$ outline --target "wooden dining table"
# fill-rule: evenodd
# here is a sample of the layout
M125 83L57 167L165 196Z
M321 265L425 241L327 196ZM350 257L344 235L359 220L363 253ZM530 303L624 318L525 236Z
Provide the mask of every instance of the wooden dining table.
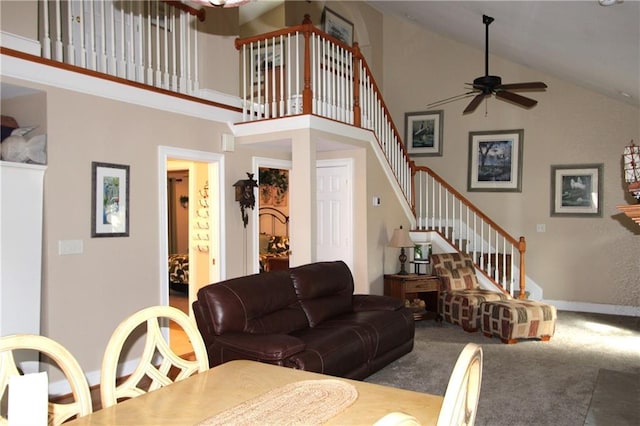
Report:
M282 387L304 381L330 379L337 380L353 385L358 395L351 404L324 423L330 425L371 425L390 412L401 412L415 417L423 425L435 425L442 405L443 396L423 393L315 373L246 360L231 361L167 386L74 420L68 425L195 425L238 406Z

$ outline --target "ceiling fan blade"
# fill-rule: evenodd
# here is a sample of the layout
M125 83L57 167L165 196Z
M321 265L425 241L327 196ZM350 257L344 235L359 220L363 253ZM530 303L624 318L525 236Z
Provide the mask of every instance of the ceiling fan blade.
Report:
M537 101L533 99L522 96L511 92L505 91L498 91L495 93L496 97L500 98L504 100L510 101L526 108L530 108L536 105Z
M505 84L497 86L495 90L543 90L548 87L545 83L541 82L522 82L524 83L519 83Z
M426 105L428 107L438 106L455 101L466 98L473 95L475 93L477 93L477 91L471 91L451 97L439 100L440 101L433 102Z
M468 105L463 112L463 114L465 114L473 112L481 102L484 98L486 95L485 93L481 93L472 99L472 100Z

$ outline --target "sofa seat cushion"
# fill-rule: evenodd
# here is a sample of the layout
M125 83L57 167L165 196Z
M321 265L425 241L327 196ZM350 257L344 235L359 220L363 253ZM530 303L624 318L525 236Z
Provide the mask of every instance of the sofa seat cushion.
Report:
M310 326L314 327L328 319L344 313L353 312L353 293L354 287L352 275L347 265L341 261L333 262L318 262L293 268L289 271L295 292L302 308L306 315Z
M209 318L203 319L203 323L213 328L207 332L219 335L229 332L242 332L256 334L287 334L293 331L303 329L309 326L306 316L299 306L289 275L287 271L275 271L268 274L255 274L250 276L227 280L221 283L208 285L200 289L198 293L198 303L202 305L200 311L207 314Z
M359 337L366 346L369 357L369 361L393 349L414 338L415 330L415 323L412 311L404 307L397 311L381 310L383 311L368 311L356 312L342 315L327 321L323 322L322 327L352 327Z
M281 361L297 353L301 352L305 349L305 345L303 341L293 336L280 334L257 334L235 333L227 333L216 338L213 348L219 348L222 350L233 352L241 355L240 359L249 359L268 362Z
M360 334L354 327L339 327L331 326L327 327L323 325L295 332L291 334L305 343L306 347L304 351L289 357L289 366L308 371L343 377L353 370L367 364L368 358L367 348Z

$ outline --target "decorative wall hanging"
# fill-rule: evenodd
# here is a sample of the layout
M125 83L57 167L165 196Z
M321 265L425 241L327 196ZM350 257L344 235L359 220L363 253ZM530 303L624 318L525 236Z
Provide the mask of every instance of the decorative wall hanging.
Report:
M351 46L353 45L354 31L354 27L353 23L334 12L326 6L323 10L321 20L323 30L329 35Z
M443 110L435 110L433 111L415 112L405 113L405 146L409 155L416 156L442 156L443 146Z
M241 214L244 226L246 228L248 221L248 214L245 210L249 208L253 209L255 206L255 197L254 190L258 185L257 181L253 179L254 173L247 173L248 179L238 181L233 185L235 188L235 199L239 202L240 206Z
M511 130L469 132L468 190L469 191L502 192L522 192L522 170L524 129Z
M129 237L129 166L96 162L92 162L92 174L91 237Z
M596 217L602 217L603 175L603 164L586 164L582 165L551 165L551 216Z

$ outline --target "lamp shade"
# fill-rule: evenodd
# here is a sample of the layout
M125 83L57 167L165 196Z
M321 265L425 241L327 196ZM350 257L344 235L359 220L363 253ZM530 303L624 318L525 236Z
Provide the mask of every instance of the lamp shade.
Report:
M399 248L408 247L413 247L415 244L411 239L408 231L402 228L402 225L399 229L395 229L389 244L390 247L395 247Z

